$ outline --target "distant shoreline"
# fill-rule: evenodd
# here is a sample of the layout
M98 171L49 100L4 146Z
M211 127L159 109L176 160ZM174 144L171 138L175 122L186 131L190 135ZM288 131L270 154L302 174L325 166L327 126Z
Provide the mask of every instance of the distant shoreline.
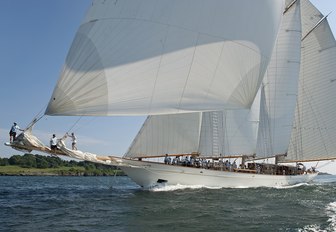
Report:
M318 175L333 175L328 173L323 172L319 172Z
M122 176L126 174L117 167L89 162L87 161L82 161L78 162L73 160L68 161L60 159L59 157L51 156L34 155L27 153L22 156L20 155L14 155L9 158L0 158L0 176Z
M64 174L46 173L20 173L16 174L8 173L0 173L0 176L82 176L86 177L95 176L110 176L108 177L115 176L125 176L127 175L123 173L114 175L101 175L91 174L93 175L87 174Z
M103 172L98 172L95 170L90 171L80 167L69 167L47 168L25 168L14 165L10 165L8 166L0 166L0 176L125 176L124 172L123 171L119 169L111 170Z

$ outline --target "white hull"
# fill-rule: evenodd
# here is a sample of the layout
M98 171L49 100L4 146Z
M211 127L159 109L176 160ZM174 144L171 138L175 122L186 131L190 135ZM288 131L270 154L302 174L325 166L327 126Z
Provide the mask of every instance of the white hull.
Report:
M170 165L148 162L123 159L123 165L119 167L136 183L145 188L149 188L157 185L161 182L167 185L178 185L195 186L218 187L230 188L249 187L275 187L292 185L300 183L306 183L312 180L318 173L299 175L277 175L255 174L234 172L220 171L198 168Z

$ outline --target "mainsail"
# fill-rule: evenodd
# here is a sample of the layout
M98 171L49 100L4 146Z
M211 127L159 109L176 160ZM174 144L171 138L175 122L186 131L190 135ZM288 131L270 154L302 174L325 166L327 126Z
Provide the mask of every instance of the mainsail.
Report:
M55 88L46 111L50 115L145 115L181 113L243 108L250 107L259 88L271 56L281 20L281 15L284 5L282 0L260 0L256 1L244 0L190 0L168 1L135 0L115 1L95 0L77 33L67 57L61 76Z
M336 57L336 42L326 19L308 0L301 1L302 9L302 41L301 64L299 87L299 92L291 140L287 157L287 161L298 161L327 159L336 158L336 145L335 141L336 135L336 127L335 123L336 113L336 67L335 63Z

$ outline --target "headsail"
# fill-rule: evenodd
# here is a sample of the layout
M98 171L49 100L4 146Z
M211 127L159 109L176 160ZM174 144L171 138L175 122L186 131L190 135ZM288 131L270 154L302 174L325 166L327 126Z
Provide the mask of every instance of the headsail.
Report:
M144 123L141 129L131 145L124 157L132 158L164 156L166 154L172 155L197 153L201 157L210 157L233 156L251 155L255 154L255 147L257 135L257 130L258 124L260 95L258 93L250 111L245 109L195 113L149 116Z
M269 61L277 34L283 8L283 1L265 0L254 1L246 0L198 0L160 1L142 0L108 1L96 0L79 28L68 55L60 78L50 100L46 113L50 115L141 115L164 114L217 110L250 107L258 90Z
M301 23L300 0L290 4L288 0L288 5L285 11L274 51L263 82L261 101L260 121L258 133L257 154L258 157L268 157L287 153L294 115L298 90L298 83L300 68L301 40Z
M299 86L299 92L294 124L287 160L292 161L300 160L301 161L327 159L336 158L336 145L335 141L336 135L336 127L335 123L336 113L336 74L336 42L326 19L308 0L302 1L302 41L301 66Z
M258 126L259 122L260 93L259 91L252 105L251 109L232 110L209 112L204 112L202 119L201 134L198 151L201 156L210 157L221 157L244 156L242 155L253 156L256 152L256 146Z
M197 151L198 149L200 133L201 113L190 113L186 114L163 115L155 116L149 116L146 120L138 134L134 140L125 156L130 158L143 157L149 157L162 156L166 154L190 154Z

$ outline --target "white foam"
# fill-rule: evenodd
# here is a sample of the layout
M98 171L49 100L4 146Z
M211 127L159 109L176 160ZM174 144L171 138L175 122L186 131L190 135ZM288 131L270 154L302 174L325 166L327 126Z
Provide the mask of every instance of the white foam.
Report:
M298 230L300 232L331 232L336 231L336 202L330 202L326 207L326 213L329 218L327 221L329 224L325 229L321 229L321 227L320 226L315 224L313 225L308 225L303 228Z
M175 185L170 185L158 184L160 185L156 185L149 188L147 188L147 190L155 192L172 191L188 189L203 189L201 188L210 189L224 189L222 188L229 189L240 189L253 188L257 188L255 187L240 186L230 187L214 187L202 185L183 185L179 184Z
M157 184L159 185L152 186L149 188L147 188L147 190L155 192L174 191L178 190L189 189L199 189L203 188L210 189L220 189L225 188L223 187L213 187L201 185L181 185L179 184L175 185L171 185ZM308 186L313 184L303 183L299 183L299 184L284 186L279 186L273 187L271 188L280 189L287 189L296 188L302 186ZM224 187L226 188L242 189L251 188L256 188L256 187L236 186L235 187Z
M219 187L210 187L199 185L182 185L178 184L176 185L158 185L151 188L148 190L155 192L173 191L187 189L199 189L203 188L216 189L222 189Z
M323 232L326 230L322 230L319 225L315 225L315 224L313 225L308 225L306 226L302 229L298 229L299 232Z
M332 202L328 204L326 208L326 212L328 217L329 217L328 221L329 225L329 227L331 230L332 231L336 230L336 202Z
M312 184L304 183L299 183L294 185L279 186L274 187L274 188L279 189L287 189L296 188L302 186L308 186Z

